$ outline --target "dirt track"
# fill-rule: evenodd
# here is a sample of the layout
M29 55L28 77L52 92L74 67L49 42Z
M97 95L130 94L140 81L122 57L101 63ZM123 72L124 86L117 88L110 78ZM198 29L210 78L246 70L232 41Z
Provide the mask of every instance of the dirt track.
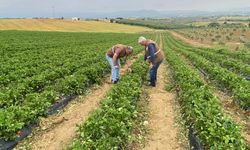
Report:
M149 127L151 131L151 133L149 136L149 142L145 145L145 150L180 150L185 149L178 141L177 136L178 138L178 132L179 132L177 127L175 127L176 119L175 121L176 114L174 110L174 105L175 95L172 93L165 90L165 86L167 83L165 82L171 82L169 81L168 80L167 75L169 75L169 71L164 63L162 63L159 68L158 71L157 84L155 88L148 88L149 98L149 107L150 111L149 122ZM161 39L161 47L163 50L162 43L162 36Z

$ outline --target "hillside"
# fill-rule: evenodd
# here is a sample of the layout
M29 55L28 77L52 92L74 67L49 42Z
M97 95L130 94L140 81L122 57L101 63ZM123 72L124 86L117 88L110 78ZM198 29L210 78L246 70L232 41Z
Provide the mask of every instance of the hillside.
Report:
M151 31L151 29L146 28L142 27L132 26L127 25L115 24L105 22L91 21L79 21L63 20L43 19L0 19L0 30L19 30L40 31L54 31L75 32L112 32L119 33L117 32L128 33L143 32L147 31Z

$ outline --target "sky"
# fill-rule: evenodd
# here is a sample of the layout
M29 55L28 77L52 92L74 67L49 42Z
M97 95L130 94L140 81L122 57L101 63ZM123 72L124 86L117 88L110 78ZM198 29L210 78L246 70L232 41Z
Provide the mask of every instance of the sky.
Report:
M0 0L0 18L7 17L31 17L33 16L52 17L53 15L58 16L62 16L66 14L73 14L91 12L108 12L136 10L161 10L165 11L176 10L190 10L213 11L219 11L240 8L250 7L250 0Z

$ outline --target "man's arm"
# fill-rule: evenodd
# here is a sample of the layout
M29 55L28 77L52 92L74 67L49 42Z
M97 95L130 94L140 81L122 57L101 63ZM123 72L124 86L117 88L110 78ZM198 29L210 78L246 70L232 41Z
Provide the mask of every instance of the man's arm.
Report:
M147 57L145 53L144 55L144 61L148 60L147 59Z
M132 64L130 60L129 61L128 56L126 56L126 62L127 70L130 74L132 71L131 66Z
M115 49L115 52L113 56L113 63L115 68L118 68L119 67L117 63L117 60L119 55L121 51L121 49L119 47Z
M126 56L126 64L129 69L131 66L131 62L128 58L128 56Z
M150 62L152 63L155 59L155 48L154 44L149 44L148 47L148 49L150 53Z
M118 67L117 60L118 57L116 53L113 55L113 63L115 68L117 68Z

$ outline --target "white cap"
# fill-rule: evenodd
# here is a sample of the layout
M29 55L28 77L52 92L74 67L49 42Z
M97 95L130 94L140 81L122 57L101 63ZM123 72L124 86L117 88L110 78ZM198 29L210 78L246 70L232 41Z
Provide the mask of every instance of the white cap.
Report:
M139 44L146 40L146 38L142 36L140 38L139 36L138 42Z

